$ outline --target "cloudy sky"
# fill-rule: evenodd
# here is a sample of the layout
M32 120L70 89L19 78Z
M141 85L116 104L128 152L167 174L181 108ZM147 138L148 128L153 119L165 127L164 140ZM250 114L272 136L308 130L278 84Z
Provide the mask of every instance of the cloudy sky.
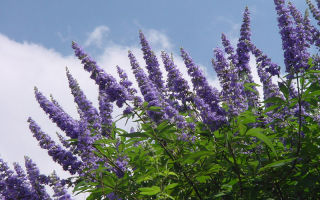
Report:
M219 88L217 81L210 62L214 48L221 45L220 39L221 33L225 33L235 45L238 37L244 8L248 6L251 13L252 29L252 39L255 44L272 58L274 62L283 65L280 36L278 32L275 9L272 0L203 0L199 1L191 0L162 1L148 0L129 1L121 0L97 0L93 1L75 0L64 1L18 0L1 0L0 5L0 122L1 127L0 136L0 157L11 163L16 161L23 163L23 155L28 155L36 162L43 173L49 174L55 168L61 176L66 176L59 166L53 163L45 150L41 149L29 131L26 119L30 116L38 122L43 130L54 138L58 129L50 121L41 109L35 100L33 90L35 85L48 97L51 93L68 112L77 119L76 108L69 90L65 73L65 66L69 68L72 74L78 81L81 87L91 101L97 106L97 87L74 56L71 47L71 41L76 41L107 71L112 74L116 74L115 66L119 65L127 71L132 78L127 53L129 49L136 54L141 65L145 65L141 55L138 37L138 30L142 30L157 53L163 50L173 54L176 62L185 74L185 68L179 56L179 48L184 47L207 74L211 84ZM294 2L298 9L304 12L306 6L303 0L295 0ZM254 68L254 59L250 62Z

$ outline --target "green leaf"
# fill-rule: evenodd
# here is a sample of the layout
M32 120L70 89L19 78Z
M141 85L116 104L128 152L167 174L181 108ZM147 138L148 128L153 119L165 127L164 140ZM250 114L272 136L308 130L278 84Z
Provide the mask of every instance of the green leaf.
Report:
M282 98L276 97L271 97L267 99L263 102L266 103L273 103L282 104L286 103Z
M311 58L308 59L308 64L311 69L314 65L313 60L312 58ZM308 70L308 72L313 71L319 71L317 70ZM320 71L319 72L320 74Z
M135 132L131 133L118 135L120 136L132 138L137 137L150 137L150 135L148 133L144 132L145 133L138 132Z
M198 176L200 177L196 177L196 180L200 182L201 183L205 183L209 178L210 180L210 176Z
M180 184L176 183L172 183L172 184L167 185L164 190L166 191L174 188L178 186Z
M238 127L239 129L240 135L244 135L247 129L247 128L244 124L240 123L239 123Z
M277 158L277 154L272 144L272 143L267 136L262 133L265 130L261 128L253 128L249 130L246 134L249 136L257 137L259 139L265 143L272 151L276 156Z
M182 162L191 162L191 163L195 162L201 158L201 157L205 156L209 156L213 154L213 152L205 151L200 151L186 155L184 161Z
M255 83L246 83L244 84L245 90L248 90L255 93L255 94L259 94L257 90L253 89L253 86L261 86Z
M161 107L151 106L146 110L148 110L156 112L161 112L162 108Z
M280 90L284 95L286 98L287 99L289 95L289 90L287 86L283 83L282 82L278 82L278 85Z
M259 169L259 173L260 172L269 168L274 168L282 166L287 164L295 160L297 158L289 158L291 159L286 159L274 162L267 165Z
M139 188L140 192L141 190L140 194L144 195L148 195L150 196L158 194L161 190L160 191L160 187L156 186L151 186L153 187L149 187Z

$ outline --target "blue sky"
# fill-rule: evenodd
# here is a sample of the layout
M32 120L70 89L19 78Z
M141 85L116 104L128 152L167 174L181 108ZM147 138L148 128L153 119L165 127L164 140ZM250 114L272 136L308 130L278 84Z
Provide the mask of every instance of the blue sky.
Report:
M272 0L203 0L199 1L191 0L164 0L160 1L148 0L127 1L123 0L97 0L93 1L75 0L62 1L24 0L1 0L0 5L0 121L1 128L0 156L10 163L15 161L22 162L24 154L31 156L43 172L49 174L54 167L60 175L65 176L60 167L52 162L45 151L40 148L28 129L27 119L30 115L38 122L42 129L52 137L56 138L55 133L58 129L52 124L36 102L33 95L33 87L37 86L46 95L52 94L69 113L76 118L78 117L67 83L65 69L67 65L91 101L97 106L97 88L74 56L71 47L71 40L77 41L86 51L90 53L107 72L116 75L114 65L119 65L129 71L129 76L133 80L126 51L131 50L136 54L141 65L144 65L139 45L138 34L139 28L143 31L157 54L164 49L174 54L176 63L185 75L186 71L179 54L179 48L184 47L191 55L196 63L200 65L207 75L211 84L219 88L218 83L210 63L214 48L221 45L220 38L222 31L236 44L242 20L242 16L245 6L249 7L251 14L252 41L275 62L283 66L281 42L278 30L275 8ZM303 12L306 8L305 0L293 0L294 4ZM254 69L254 59L250 63Z
M0 25L0 32L19 42L27 41L43 45L48 48L52 48L65 55L71 54L70 41L74 40L80 43L86 40L88 34L98 26L104 25L109 27L110 31L106 39L122 44L134 44L138 43L137 30L155 29L164 33L175 46L174 51L182 46L190 51L195 60L209 66L212 53L212 49L217 46L222 32L237 38L243 10L247 4L251 12L252 28L252 40L271 57L281 62L279 54L281 49L273 0L230 0L226 1L214 0L203 0L199 1L189 0L178 0L174 1L166 0L159 1L151 0L127 1L114 1L98 0L94 1L74 0L65 1L17 0L5 0L1 2ZM294 1L300 10L305 10L306 6L304 0Z

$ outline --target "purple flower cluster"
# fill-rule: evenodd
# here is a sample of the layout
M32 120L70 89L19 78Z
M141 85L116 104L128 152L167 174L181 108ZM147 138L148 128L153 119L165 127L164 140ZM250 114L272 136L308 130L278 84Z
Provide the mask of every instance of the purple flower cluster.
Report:
M66 132L67 136L68 136L74 139L78 137L79 127L79 126L78 122L73 119L58 106L57 106L46 98L41 92L40 93L36 87L35 90L35 95L36 99L40 105L40 106L49 116L52 121L62 130Z
M272 59L269 58L260 50L253 45L252 44L251 49L253 54L256 58L257 68L258 75L260 79L260 81L263 85L264 98L265 100L271 97L278 97L283 98L281 94L280 93L279 89L274 83L273 85L272 78L271 80L273 74L266 70L270 68L271 65L271 68L276 69L276 73L279 73L279 67L270 60ZM267 104L266 107L267 107L271 106Z
M189 90L190 88L187 81L183 78L181 73L176 66L173 61L168 55L168 54L163 51L161 55L165 68L168 73L167 78L167 82L166 86L168 90L172 92L172 98L174 99L181 100L183 104L191 100L190 95L190 91Z
M53 189L54 192L53 197L55 197L56 200L71 200L71 196L68 194L66 189L62 183L60 179L54 171L50 176L49 179L50 184Z
M77 103L78 107L82 112L86 120L91 124L94 129L99 130L100 128L100 120L98 112L94 106L92 104L86 97L83 92L80 88L78 83L77 82L72 76L68 69L66 67L66 72L69 83L69 87L70 87L72 95L74 96L74 101Z
M312 4L310 0L306 0L307 3L311 12L316 20L318 21L318 25L320 25L320 6L319 2L317 2L318 8L317 8Z
M233 116L237 115L246 109L247 109L246 98L244 91L244 87L242 82L238 78L237 68L232 64L229 65L226 59L225 59L223 51L218 48L214 50L215 58L217 60L212 60L212 63L219 79L222 88L221 93L220 92L222 101L226 102L229 108L228 113ZM228 45L229 47L225 49L229 48L228 52L232 55L232 53L230 50L231 46ZM226 37L224 41L227 41Z
M251 83L253 83L253 80L249 64L250 58L250 49L249 45L251 33L250 30L250 23L249 10L247 6L246 8L243 17L243 22L240 31L240 37L238 42L236 51L238 60L237 61L236 66L238 70L239 77L244 84ZM248 101L248 106L251 107L255 107L257 104L258 98L256 93L252 91L246 89L245 93ZM255 86L252 86L252 89L257 90Z
M15 163L13 164L14 166L15 173L11 170L9 168L6 162L4 162L0 157L0 195L1 199L6 200L16 199L31 200L51 200L51 198L45 189L45 185L50 185L52 188L52 184L50 184L50 177L46 176L47 175L40 174L38 167L33 163L31 159L25 156L25 165L27 173L26 173L19 164ZM70 196L64 188L64 193L60 192L56 192L55 187L57 186L53 186L54 192L53 197L58 200L68 200L72 198ZM56 179L59 179L56 174ZM60 187L63 188L63 186Z
M140 42L142 47L142 50L144 55L143 59L144 58L146 62L146 67L148 71L150 80L160 92L161 91L164 89L164 82L162 79L162 74L160 70L159 64L157 58L155 54L151 49L151 48L142 31L139 31Z
M306 49L306 40L304 28L300 23L295 26L290 15L290 11L285 5L284 0L274 0L276 6L276 10L278 15L278 25L280 29L280 33L282 38L282 45L284 52L284 59L286 67L286 72L292 75L295 73L303 72L308 66L307 64L309 55ZM295 18L299 17L294 12Z
M84 69L91 73L90 79L91 77L99 86L100 90L102 90L107 94L110 101L112 102L116 102L116 103L118 107L122 107L125 101L129 99L131 95L128 95L127 90L122 85L118 84L116 80L112 75L108 74L101 68L97 65L95 61L91 58L83 51L79 45L74 42L73 41L72 46L72 47L75 51L75 55L81 60L83 65L84 65Z
M135 57L132 53L133 52L129 51L128 56L130 60L131 66L137 82L145 101L148 102L148 106L152 106L161 107L160 98L159 92L158 91L155 86L149 79L143 70L139 65ZM156 122L160 122L161 121L163 117L161 113L153 111L148 111L148 114L152 120Z
M219 105L220 101L219 97L219 93L217 89L210 86L205 77L203 73L200 69L193 61L189 55L185 50L181 48L181 54L185 64L188 70L188 74L191 76L192 80L193 87L196 92L196 95L204 102L200 104L199 103L195 105L203 105L206 107L205 110L207 110L206 114L203 113L203 116L205 116L206 122L214 131L216 129L225 122L226 118L225 119L226 114L224 110ZM197 108L200 110L205 108Z
M28 119L29 125L29 127L34 136L39 142L40 147L44 149L48 150L48 154L51 156L54 161L58 163L62 166L64 170L68 171L72 174L75 174L80 168L82 164L71 152L64 149L59 145L55 144L55 142L48 135L41 131L40 127L37 125L35 121L30 118Z
M101 120L101 134L104 136L110 136L111 129L112 123L112 116L111 114L113 110L113 106L111 102L110 102L107 94L103 91L99 90L99 108Z
M310 22L308 10L306 10L305 13L303 21L303 23L306 35L305 34L306 40L310 43L308 44L313 44L318 47L320 47L320 31L311 24ZM296 22L297 24L297 21Z
M126 88L128 92L131 97L130 99L134 99L133 100L134 107L138 107L141 106L142 102L142 101L141 97L137 96L137 90L134 88L132 86L133 83L129 80L127 75L124 71L123 69L118 66L115 67L117 67L117 71L121 80L120 81L120 85L121 85L125 88ZM131 113L130 110L132 111L132 109L129 105L126 109L126 112L123 113Z
M20 170L18 166L17 168L18 174L13 174L15 173L11 170L10 170L6 162L4 162L0 157L0 195L5 199L25 199L29 200L34 199L38 199L37 195L33 192L30 184L26 178L26 176L23 171Z
M47 183L47 177L43 176L45 175L40 175L39 169L37 167L32 161L29 157L25 157L25 165L29 181L32 188L32 192L34 192L39 200L44 200L51 199L47 192L46 192L45 188L43 184L46 183Z

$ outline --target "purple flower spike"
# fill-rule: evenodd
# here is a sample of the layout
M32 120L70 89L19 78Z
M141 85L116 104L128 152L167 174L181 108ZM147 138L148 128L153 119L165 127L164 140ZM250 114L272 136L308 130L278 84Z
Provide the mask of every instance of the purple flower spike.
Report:
M128 95L127 91L122 85L118 84L116 80L112 75L108 74L101 68L97 65L95 61L86 54L77 43L73 42L71 47L75 50L75 55L81 60L84 66L84 69L91 73L91 74L90 78L94 80L95 80L96 84L99 85L99 89L104 91L109 97L110 102L115 102L115 100L118 107L122 107L124 103L126 100L130 100L130 95Z
M237 65L236 65L238 69L239 77L244 83L244 84L249 83L253 83L252 73L251 72L249 64L250 58L250 50L249 45L251 33L250 30L250 20L248 7L246 7L244 13L243 18L243 22L240 31L240 37L237 46L237 53L238 61ZM251 107L256 107L258 98L257 94L251 91L245 91L248 101L248 105ZM256 91L257 91L256 87L252 85L252 88Z
M314 18L318 21L318 25L320 25L320 12L319 8L320 9L319 5L320 5L318 1L318 4L317 2L319 9L314 6L311 2L310 0L306 0L307 3L311 12L312 13Z
M28 119L29 125L29 127L34 136L39 142L41 148L48 150L48 154L51 156L54 161L58 163L62 166L64 170L68 171L72 174L75 174L80 168L82 164L71 152L64 149L59 145L55 144L55 142L48 135L41 131L40 127L37 125L35 121L30 118Z
M50 186L52 187L54 192L53 197L55 197L56 200L70 200L72 199L70 195L68 193L66 189L57 175L54 171L49 178L50 178Z
M142 98L136 95L137 91L135 88L131 87L132 86L132 82L129 80L127 75L124 71L123 69L118 66L115 67L117 67L117 71L121 80L120 81L120 85L121 85L125 88L126 88L129 94L130 95L134 102L133 103L135 107L137 107L141 106L142 102Z
M38 198L37 199L45 200L49 199L47 200L51 199L49 195L47 193L43 184L44 184L43 177L45 175L40 175L39 169L38 168L35 163L33 163L31 159L29 157L25 156L25 165L30 183L32 187L32 191L35 193Z
M110 136L112 124L112 116L113 106L109 99L107 94L103 91L99 90L99 107L101 122L101 134L104 136Z
M6 162L4 162L0 157L0 197L4 198L3 199L3 200L10 199L31 199L40 200L37 196L31 189L29 182L27 182L26 176L20 166L19 167L15 165L15 170L16 168L17 175L14 175L14 171L10 170Z
M235 65L238 63L238 58L236 53L235 55L234 49L225 34L222 34L221 39L222 39L222 43L224 47L225 52L227 53L229 57L228 58L231 62L234 66Z
M77 151L80 152L79 154L86 167L94 166L94 167L98 165L99 164L95 162L98 160L97 156L93 153L94 149L93 145L96 140L98 140L100 135L93 135L88 128L88 125L86 121L84 120L82 120L80 124L80 132L77 143Z
M237 115L246 109L247 109L246 98L244 91L244 87L242 82L240 81L239 80L237 70L234 65L228 65L227 61L225 58L222 50L218 48L217 47L214 51L216 61L212 60L212 63L219 79L222 89L221 93L222 99L229 107L229 111L228 112L233 116Z
M151 106L161 107L161 103L160 103L158 90L156 89L154 85L149 79L146 75L142 68L139 65L131 51L128 52L128 57L129 57L133 72L138 83L138 85L143 96L145 101L149 103L148 105ZM147 111L148 115L150 116L152 120L156 122L160 122L162 118L162 114L159 112L151 111Z
M93 107L92 102L89 101L80 88L78 83L77 82L72 76L68 69L66 67L66 73L71 91L71 92L74 97L75 102L77 103L78 107L82 112L87 121L98 131L99 131L100 127L100 119L98 113L98 112L94 106Z
M303 72L308 66L307 64L309 55L306 49L306 44L303 27L298 24L295 28L293 25L292 19L290 15L290 12L288 8L286 8L284 0L274 0L276 6L276 10L278 15L278 24L280 31L282 39L282 44L284 52L284 59L286 67L286 72L290 74L291 76L295 73Z
M192 77L192 81L194 89L196 93L199 98L203 99L204 103L209 106L211 116L215 116L215 120L216 120L214 127L219 128L215 125L225 122L225 117L226 113L225 112L219 105L219 93L217 89L210 86L207 81L203 73L200 69L193 61L189 55L185 50L181 48L180 50L181 50L182 57L186 66L188 70L188 74Z
M35 89L35 96L42 109L48 114L50 119L55 123L56 123L59 128L64 131L67 135L73 139L77 138L78 134L78 122L73 119L59 107L58 107L53 103L48 100L41 92L40 93L36 87Z
M166 70L168 72L167 77L167 87L169 91L173 93L173 97L177 99L182 101L182 104L191 100L189 96L190 91L189 90L190 88L187 81L184 79L181 73L176 66L173 61L168 55L168 54L163 51L162 52L161 56Z
M310 22L308 10L306 10L305 13L304 17L303 22L305 28L306 34L306 39L310 44L314 44L315 46L320 47L320 31L312 25L311 24Z
M162 79L162 74L160 70L159 64L157 58L155 54L151 49L149 44L144 35L142 32L143 31L139 31L140 42L142 47L143 55L144 53L144 58L146 62L146 67L148 71L149 75L149 79L153 82L157 89L160 91L164 89L164 82Z
M260 79L260 81L263 85L264 97L265 100L271 97L278 97L283 98L281 94L280 93L279 89L276 85L272 83L272 78L271 80L272 74L267 71L268 68L266 67L271 66L277 66L276 64L272 63L270 58L263 54L262 51L257 48L253 45L252 44L251 50L252 48L252 52L256 58L257 68L258 75ZM280 69L280 67L274 67L272 68L276 68ZM265 107L269 107L268 105Z
M106 195L106 197L110 200L121 200L123 199L118 197L112 192Z

